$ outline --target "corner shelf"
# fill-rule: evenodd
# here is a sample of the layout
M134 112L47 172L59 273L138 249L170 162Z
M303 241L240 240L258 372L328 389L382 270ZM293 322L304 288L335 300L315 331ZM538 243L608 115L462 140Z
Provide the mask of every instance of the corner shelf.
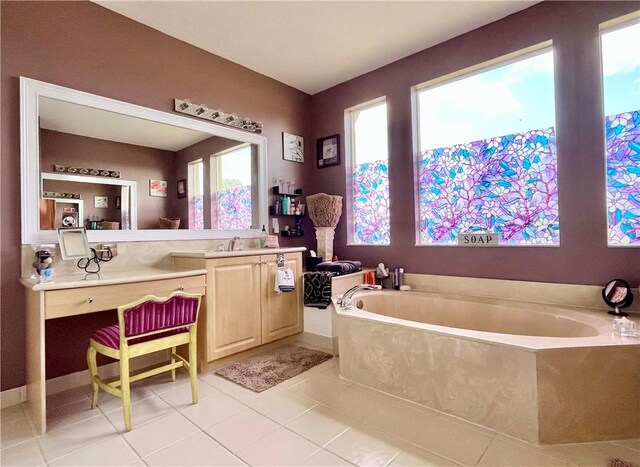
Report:
M280 192L280 188L277 186L273 186L271 189L273 195L279 196L296 197L301 196L303 195L302 190L301 188L294 190L294 193L286 193Z

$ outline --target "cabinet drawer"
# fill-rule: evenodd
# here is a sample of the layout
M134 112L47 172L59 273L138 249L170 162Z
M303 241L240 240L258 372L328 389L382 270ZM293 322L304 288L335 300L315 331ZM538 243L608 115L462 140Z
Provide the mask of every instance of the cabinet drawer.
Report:
M199 293L205 295L205 275L180 278L91 287L57 290L45 292L45 319L69 316L116 308L139 299L146 295L165 296L179 289L189 293Z

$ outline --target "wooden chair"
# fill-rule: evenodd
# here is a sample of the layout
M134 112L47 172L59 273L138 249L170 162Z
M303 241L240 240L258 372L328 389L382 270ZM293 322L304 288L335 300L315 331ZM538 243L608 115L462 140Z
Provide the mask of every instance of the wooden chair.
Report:
M197 373L197 319L202 295L175 292L166 297L146 296L135 302L118 307L118 324L102 328L92 333L87 355L93 393L92 402L92 409L96 407L99 388L122 399L126 432L132 429L131 414L130 383L171 370L172 381L176 379L176 368L185 367L189 370L193 405L198 402ZM134 375L130 375L130 359L139 356L171 348L170 363ZM108 382L99 377L96 359L97 352L120 361L120 379ZM176 347L183 344L188 344L188 361L176 353Z

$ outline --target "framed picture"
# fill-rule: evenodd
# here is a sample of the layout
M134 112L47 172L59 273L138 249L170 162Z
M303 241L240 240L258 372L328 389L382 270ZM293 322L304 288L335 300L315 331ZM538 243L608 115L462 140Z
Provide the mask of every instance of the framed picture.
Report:
M283 141L283 159L286 160L303 163L304 161L304 138L300 136L295 135L288 133L284 132L282 133Z
M149 195L153 197L167 197L167 189L168 183L164 180L156 180L150 179L149 184Z
M317 167L322 168L339 165L340 163L340 134L329 136L317 140Z
M106 196L94 196L94 208L108 208L108 197Z
M187 190L186 185L187 180L186 179L182 179L177 181L177 198L186 198L187 194Z
M115 209L117 210L121 210L121 196L116 196L115 199L114 204L115 202Z

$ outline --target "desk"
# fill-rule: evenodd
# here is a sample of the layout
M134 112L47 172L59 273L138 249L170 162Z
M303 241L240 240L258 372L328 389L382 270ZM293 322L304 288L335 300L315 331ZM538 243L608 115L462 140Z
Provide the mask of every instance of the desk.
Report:
M55 282L41 283L29 278L22 278L21 281L26 291L26 365L27 405L36 429L36 434L46 433L45 320L50 319L109 310L131 302L149 294L163 296L177 290L205 295L206 269L171 269L143 268L138 269L104 272L98 275L73 274L56 276Z

